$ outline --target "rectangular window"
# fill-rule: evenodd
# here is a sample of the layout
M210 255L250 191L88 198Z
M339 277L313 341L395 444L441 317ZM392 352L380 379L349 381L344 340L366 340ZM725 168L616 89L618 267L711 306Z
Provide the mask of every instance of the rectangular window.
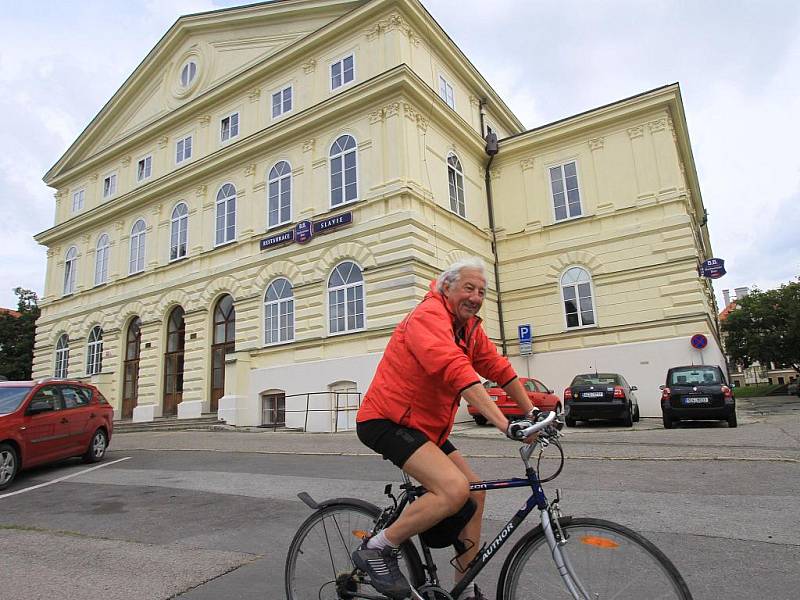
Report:
M237 112L225 117L221 121L221 141L224 142L236 137L239 135L239 113Z
M292 86L288 86L277 92L272 94L272 118L274 119L291 111L293 107L293 91Z
M577 173L576 162L572 161L549 169L552 194L556 221L582 216L582 211Z
M444 76L440 75L439 78L439 93L442 98L451 108L455 109L453 86L446 80Z
M73 193L72 202L72 212L76 213L82 210L84 206L85 194L85 189L81 189Z
M177 141L176 146L176 164L179 164L191 158L192 154L192 136L188 136Z
M331 89L334 90L339 88L353 81L355 77L354 55L350 54L337 61L332 64L330 69L331 81Z
M116 193L117 181L117 174L110 174L103 179L103 198L108 198L112 196Z
M146 156L138 161L137 166L137 183L147 179L151 176L152 162L152 156Z

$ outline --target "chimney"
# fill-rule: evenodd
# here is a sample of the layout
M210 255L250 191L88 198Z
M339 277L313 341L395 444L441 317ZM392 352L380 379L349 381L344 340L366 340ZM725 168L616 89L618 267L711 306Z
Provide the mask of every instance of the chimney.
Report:
M722 290L722 291L724 302L724 306L727 307L730 303L730 291L731 290L727 289Z
M747 287L738 287L740 288L735 288L736 298L737 300L741 300L747 296L749 292L749 288Z

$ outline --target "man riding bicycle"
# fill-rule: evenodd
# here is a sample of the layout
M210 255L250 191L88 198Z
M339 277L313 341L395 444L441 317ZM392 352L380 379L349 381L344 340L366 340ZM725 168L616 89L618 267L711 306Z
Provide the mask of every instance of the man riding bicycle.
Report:
M406 598L411 588L397 565L397 548L406 540L475 502L475 511L459 536L467 550L456 558L460 569L465 568L478 552L485 492L469 492L469 482L481 480L448 438L462 397L496 427L514 440L512 425L491 399L481 383L479 375L497 382L529 417L536 412L509 361L500 354L484 332L477 314L483 303L486 287L485 267L481 260L473 257L456 262L440 274L423 300L395 329L357 416L357 434L363 443L403 470L426 488L427 493L408 506L396 521L363 544L353 554L354 564L369 575L375 589L391 598ZM476 586L471 586L456 600L476 600L485 599ZM454 579L459 580L464 573L457 567Z

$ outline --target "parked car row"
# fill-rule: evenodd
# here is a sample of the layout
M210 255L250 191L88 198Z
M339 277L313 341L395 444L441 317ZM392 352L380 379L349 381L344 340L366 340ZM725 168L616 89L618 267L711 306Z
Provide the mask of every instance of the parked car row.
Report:
M104 458L112 434L113 422L113 409L96 387L79 381L61 380L38 381L0 381L0 490L9 486L21 470L77 456L82 457L85 462L96 462Z
M562 413L565 424L570 427L576 427L579 421L587 422L593 419L620 420L624 426L630 427L640 419L639 403L636 396L637 386L629 384L620 373L593 373L577 374L563 393L563 406L560 397L538 379L520 377L521 381L532 403L543 410ZM736 406L733 387L727 383L723 370L717 365L692 365L670 368L667 373L665 384L660 386L662 392L661 401L662 420L664 428L669 429L682 420L722 420L727 422L729 427L737 427ZM522 416L522 412L516 404L496 382L486 381L483 385L504 415L510 418ZM468 411L478 425L484 425L488 422L479 411L468 405Z

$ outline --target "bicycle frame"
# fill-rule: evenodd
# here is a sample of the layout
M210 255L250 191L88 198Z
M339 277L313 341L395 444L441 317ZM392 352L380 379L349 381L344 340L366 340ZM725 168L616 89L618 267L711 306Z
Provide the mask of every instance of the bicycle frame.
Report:
M556 540L551 517L551 505L544 494L537 471L528 463L539 442L519 448L526 470L526 478L517 477L505 479L479 481L470 483L470 491L486 491L530 487L532 491L531 495L489 544L485 544L467 567L465 574L449 593L456 599L481 571L534 509L539 509L542 527L555 564L562 579L575 600L583 600L590 597L583 586L575 575L567 557L561 551L560 546L564 543L563 535L561 541ZM425 492L424 488L412 485L407 475L403 473L407 495L401 501L395 514L399 515L407 502L411 502ZM436 570L429 547L419 538L425 558L425 565L430 574L433 585L438 585Z

